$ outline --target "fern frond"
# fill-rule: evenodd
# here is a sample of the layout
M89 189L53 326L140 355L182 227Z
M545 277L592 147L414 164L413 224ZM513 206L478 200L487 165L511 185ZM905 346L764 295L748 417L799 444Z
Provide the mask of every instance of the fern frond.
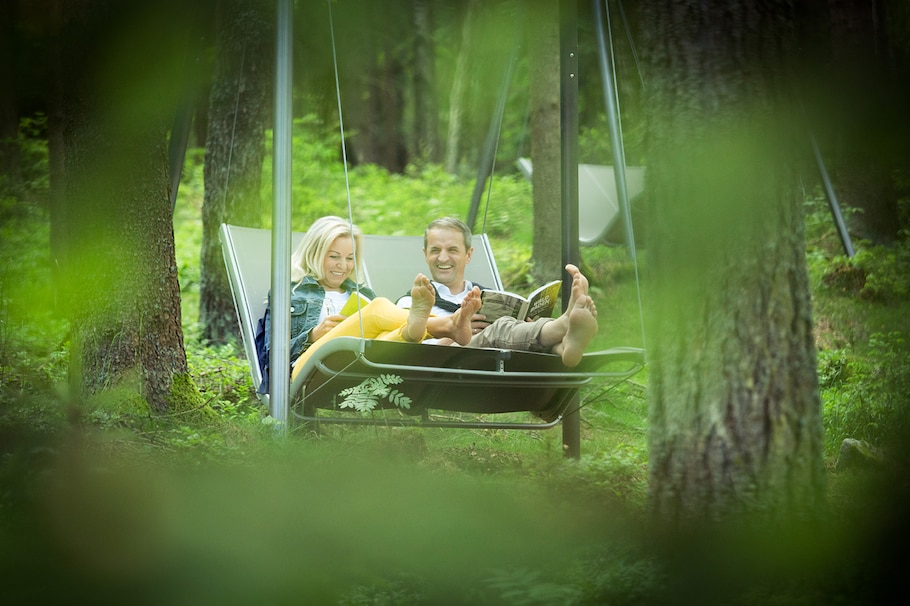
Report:
M343 390L339 394L342 400L338 407L353 409L362 413L371 411L378 407L380 399L386 399L392 404L400 408L409 409L411 404L411 399L396 389L392 389L389 385L396 385L402 383L403 379L396 375L387 374L368 378L357 385Z
M388 398L391 403L400 408L406 409L410 409L411 399L407 396L397 390L392 390Z

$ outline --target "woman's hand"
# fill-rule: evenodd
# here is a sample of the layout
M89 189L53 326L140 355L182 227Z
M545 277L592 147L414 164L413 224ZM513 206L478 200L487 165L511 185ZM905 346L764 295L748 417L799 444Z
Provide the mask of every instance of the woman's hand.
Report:
M309 338L311 343L316 341L326 335L331 330L345 319L345 316L336 314L328 316L314 328L310 332Z

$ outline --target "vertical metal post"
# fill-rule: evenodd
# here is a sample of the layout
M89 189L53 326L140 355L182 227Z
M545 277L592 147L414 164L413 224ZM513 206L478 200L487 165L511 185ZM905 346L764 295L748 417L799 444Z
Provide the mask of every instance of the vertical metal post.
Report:
M609 26L609 11L603 8L609 0L592 0L595 28L598 46L598 56L603 86L613 159L613 166L618 198L623 220L627 244L631 257L636 259L636 248L633 232L630 205L626 180L626 168L621 123L618 117L615 76L613 68L612 43L607 40L608 29L605 33L605 22Z
M560 109L561 155L562 264L572 263L576 265L580 264L578 197L578 65L577 0L560 0L559 16L560 24ZM567 457L580 458L580 429L579 398L576 394L568 408L568 412L562 422L564 451ZM563 292L568 293L571 288L571 278L564 274Z
M273 136L273 188L274 194L272 224L271 255L271 300L270 401L270 414L277 423L281 432L286 432L289 406L290 277L291 236L291 203L292 97L292 0L278 0L277 15L275 92L275 110Z

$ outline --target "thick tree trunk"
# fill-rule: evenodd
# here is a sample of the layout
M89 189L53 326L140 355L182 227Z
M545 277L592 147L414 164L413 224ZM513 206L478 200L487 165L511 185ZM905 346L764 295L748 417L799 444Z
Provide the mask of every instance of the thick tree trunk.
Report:
M897 86L890 63L889 36L883 1L878 0L828 0L830 14L829 35L831 66L826 98L833 106L830 142L826 147L833 152L834 160L832 170L841 203L848 208L855 208L863 210L851 216L851 228L858 236L880 243L892 243L896 238L900 225L893 171L903 166L894 165L895 149L906 148L904 141L910 133L904 125L907 100L906 87Z
M199 320L202 326L202 338L208 342L221 343L236 339L238 328L217 231L224 222L258 228L262 218L261 176L264 153L264 131L269 105L273 56L274 12L269 1L224 0L219 6L216 62L209 109L204 173L205 179Z
M392 172L403 173L408 161L408 154L404 124L404 95L406 75L402 55L412 32L390 16L396 14L407 14L411 3L399 0L393 3L368 3L364 9L371 18L364 22L362 35L367 42L364 58L365 62L359 84L363 92L362 109L353 116L358 131L357 144L360 161L380 166Z
M473 38L474 19L478 9L478 0L468 0L467 9L462 27L462 37L456 61L455 71L449 98L449 112L444 164L447 171L454 174L458 169L460 157L464 107L467 103L467 95L468 75Z
M147 76L161 66L150 64L150 50L157 49L159 59L167 55L167 39L160 36L150 16L104 2L85 2L67 6L70 18L66 30L63 118L66 213L53 219L66 221L69 227L66 304L71 316L74 345L71 352L85 395L116 386L140 392L155 412L168 409L173 375L188 372L181 325L180 301L168 191L166 125L172 106L166 83Z
M14 2L4 2L0 8L0 186L17 187L22 181L21 161L19 149L18 132L19 119L16 95L16 87L13 57L15 6Z
M561 218L560 115L559 6L557 2L531 4L527 13L528 23L527 29L528 45L531 155L534 169L532 175L533 201L533 257L532 274L535 281L541 283L561 275Z
M651 375L649 388L650 428L650 502L656 514L666 521L717 519L744 512L784 516L819 511L823 502L822 437L801 211L792 151L803 147L787 139L789 133L801 134L788 115L786 69L792 50L786 1L680 4L668 0L647 5L650 61L649 188L653 203L649 247Z
M414 115L414 156L422 161L439 162L438 118L435 91L436 80L435 73L435 57L433 41L432 16L432 2L428 0L413 0L415 32L414 57Z

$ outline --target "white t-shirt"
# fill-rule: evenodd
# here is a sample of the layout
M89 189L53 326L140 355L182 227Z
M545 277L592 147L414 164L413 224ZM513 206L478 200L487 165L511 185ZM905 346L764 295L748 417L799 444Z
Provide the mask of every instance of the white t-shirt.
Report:
M320 323L329 316L339 314L350 297L350 292L340 292L325 290L325 297L320 314L318 322Z

